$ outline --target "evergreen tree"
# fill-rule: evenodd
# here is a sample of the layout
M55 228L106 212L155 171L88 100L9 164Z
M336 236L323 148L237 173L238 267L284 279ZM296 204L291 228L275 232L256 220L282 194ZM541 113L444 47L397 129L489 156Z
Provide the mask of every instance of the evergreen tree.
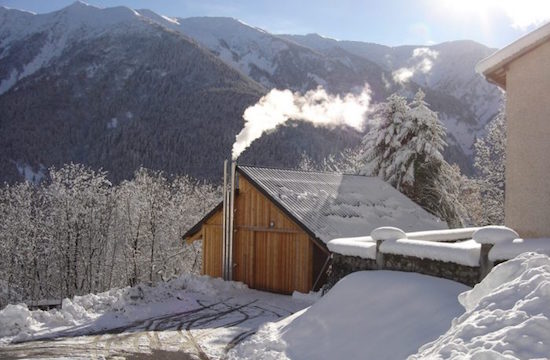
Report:
M478 181L482 199L483 209L483 214L482 225L493 224L502 224L504 220L505 169L506 149L506 120L504 107L502 107L499 114L486 126L487 134L485 138L477 139L474 145L475 153L475 160L474 165L478 173Z
M392 165L395 160L395 156L398 150L403 144L403 138L405 134L402 131L404 128L403 124L407 121L407 117L410 109L405 98L393 93L382 108L379 115L376 120L377 122L364 138L362 142L362 147L365 151L362 161L365 165L359 172L363 174L378 176L389 182L394 186L399 189L399 185L398 176L389 169L396 171L397 167Z
M438 118L437 113L431 110L424 99L425 94L419 89L410 105L406 103L406 99L397 95L391 95L383 108L377 125L372 128L363 140L364 164L361 173L381 177L430 212L448 222L449 226L454 227L462 225L460 202L456 201L460 185L459 180L461 176L458 167L453 167L444 160L442 154L445 144L445 130Z

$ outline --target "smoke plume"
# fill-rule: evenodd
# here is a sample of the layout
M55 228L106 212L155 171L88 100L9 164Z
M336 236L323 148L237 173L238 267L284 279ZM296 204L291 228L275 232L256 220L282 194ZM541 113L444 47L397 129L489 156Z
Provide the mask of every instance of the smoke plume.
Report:
M333 127L347 125L359 130L363 129L365 115L369 108L371 98L369 88L366 84L360 94L349 93L343 96L328 94L321 86L304 94L294 93L289 90L281 90L273 89L256 103L245 110L243 116L245 123L244 127L237 136L232 151L232 156L234 160L255 140L261 137L264 132L274 129L289 120L296 120L310 122L316 126Z

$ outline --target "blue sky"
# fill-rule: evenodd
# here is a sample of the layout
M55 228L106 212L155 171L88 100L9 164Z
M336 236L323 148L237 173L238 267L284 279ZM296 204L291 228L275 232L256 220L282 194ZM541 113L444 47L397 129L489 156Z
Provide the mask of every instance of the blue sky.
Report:
M274 33L288 33L297 34L316 33L333 38L344 40L354 40L379 43L392 46L406 44L423 45L461 39L471 39L492 47L500 48L550 19L550 0L384 0L380 1L360 0L279 0L275 1L243 0L88 0L87 3L101 7L123 5L136 9L147 8L164 15L181 17L198 16L229 16ZM54 11L70 4L74 0L0 0L0 5L8 7L28 10L39 13Z

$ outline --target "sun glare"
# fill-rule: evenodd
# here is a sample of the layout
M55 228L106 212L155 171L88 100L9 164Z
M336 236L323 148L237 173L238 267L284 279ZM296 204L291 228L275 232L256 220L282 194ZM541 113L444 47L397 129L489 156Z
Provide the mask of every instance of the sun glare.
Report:
M489 11L493 1L473 0L443 0L442 3L445 11L449 12L453 16L486 16Z
M440 2L443 11L451 16L459 18L480 18L485 20L490 17L498 15L503 15L509 18L511 21L510 25L515 28L524 30L531 26L538 26L550 20L550 1L546 0L445 0Z

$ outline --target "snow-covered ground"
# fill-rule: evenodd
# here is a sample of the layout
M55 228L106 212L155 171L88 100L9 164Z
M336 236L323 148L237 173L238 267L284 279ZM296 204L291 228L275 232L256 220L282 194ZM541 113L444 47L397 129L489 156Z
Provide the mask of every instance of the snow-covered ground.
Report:
M78 328L78 334L87 334L101 329L105 330L127 325L133 322L157 316L185 311L193 310L199 307L196 297L187 296L191 293L214 296L220 291L247 289L244 284L232 282L224 282L218 279L186 275L166 283L162 283L155 287L144 285L111 290L103 293L77 296L72 299L63 299L61 310L40 311L29 311L25 304L7 305L0 313L0 343L17 342L67 334L71 332L73 328Z
M229 282L204 276L186 275L154 287L142 285L131 288L115 289L104 293L87 295L64 300L61 310L39 311L29 311L25 305L9 305L0 312L0 358L37 357L58 358L85 358L91 357L101 358L139 353L153 353L157 351L171 351L199 357L219 358L235 344L250 335L262 324L280 319L304 308L312 303L312 298L307 296L295 297L267 293L249 289L241 283ZM30 340L43 340L38 342L24 343Z
M495 267L483 281L472 289L451 281L419 274L387 271L366 271L353 273L340 281L321 299L308 295L284 296L252 290L241 284L207 277L184 276L156 287L143 286L113 290L105 293L74 298L63 302L63 309L58 311L28 311L24 305L11 305L0 312L0 358L86 358L131 357L139 352L164 358L175 353L179 358L280 359L464 359L507 359L548 358L550 351L550 256L532 252L522 254ZM9 343L41 338L38 342Z
M229 358L299 359L405 359L474 359L548 359L550 352L550 257L536 253L526 253L495 267L483 281L472 289L458 294L468 288L453 282L417 274L385 271L369 271L353 273L340 281L327 295L310 307L276 323L268 324L229 352Z
M416 352L421 345L435 339L449 327L453 318L461 314L463 310L457 299L458 294L470 288L459 283L419 274L388 271L363 271L351 274L340 281L322 298L311 307L278 322L264 326L257 334L241 343L228 354L230 359L381 359L403 359Z
M460 295L459 299L467 312L454 320L450 329L435 341L423 346L411 359L547 359L550 355L550 258L546 255L534 253L525 253L495 267L485 279L471 290Z

